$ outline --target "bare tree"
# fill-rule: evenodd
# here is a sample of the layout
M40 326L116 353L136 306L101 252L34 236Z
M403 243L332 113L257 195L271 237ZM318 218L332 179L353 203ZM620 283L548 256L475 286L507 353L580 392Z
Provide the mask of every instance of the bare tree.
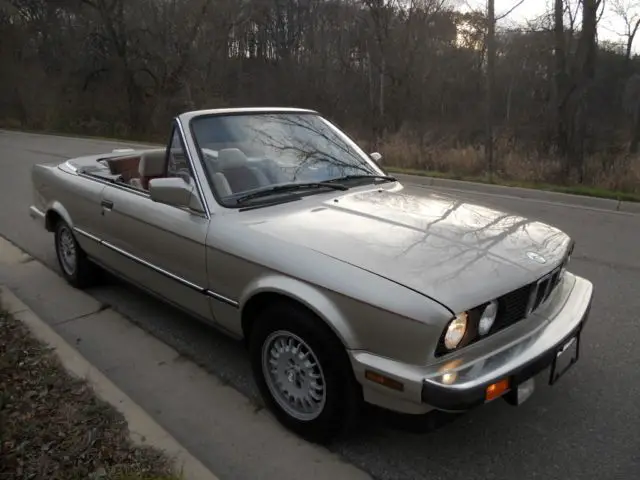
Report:
M554 0L552 10L529 20L526 26L506 26L505 17L527 2L513 0L496 12L493 1L474 10L456 8L462 1L437 0L0 0L0 90L0 124L121 136L163 137L170 117L190 108L247 105L286 105L316 108L346 128L353 136L376 143L390 163L405 167L443 170L458 173L569 182L576 178L591 183L605 177L627 148L636 153L640 144L640 92L634 72L640 71L640 58L633 56L640 17L639 0L609 0L610 10L623 20L624 47L616 49L597 39L597 27L603 12L604 0ZM634 177L631 165L622 181L631 186Z
M566 53L564 20L565 12L564 0L554 0L554 54L555 64L554 79L555 87L554 96L555 100L554 103L556 131L555 130L557 148L562 155L567 155L569 148L568 142L569 142L567 126L567 103L569 91Z
M486 159L490 181L493 181L494 145L493 123L494 119L493 114L495 71L496 49L495 28L496 24L495 7L495 0L488 0L487 7L487 21L488 25L486 41L487 45L486 94L486 145L485 149L486 155Z
M640 26L640 0L611 0L611 10L624 24L624 32L616 32L625 39L625 57L627 65L629 65L632 53L633 44Z

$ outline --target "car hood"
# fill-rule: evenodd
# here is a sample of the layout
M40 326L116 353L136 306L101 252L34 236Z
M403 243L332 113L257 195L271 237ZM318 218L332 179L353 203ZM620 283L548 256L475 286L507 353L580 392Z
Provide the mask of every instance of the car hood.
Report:
M300 209L301 201L269 208L274 214L264 216L268 209L254 210L262 214L258 222L248 221L249 227L283 241L297 244L366 270L421 293L441 303L454 312L466 310L527 284L549 272L561 262L572 240L562 231L540 222L420 188L408 189L397 184L396 188L372 189L333 196L327 201L316 203L320 196L309 197L303 202L314 206Z

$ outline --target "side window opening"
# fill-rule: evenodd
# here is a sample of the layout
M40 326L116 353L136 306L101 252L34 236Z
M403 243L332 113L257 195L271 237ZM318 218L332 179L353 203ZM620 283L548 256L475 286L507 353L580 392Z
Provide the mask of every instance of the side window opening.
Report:
M179 130L174 126L168 148L162 148L147 150L140 155L132 156L123 156L108 160L110 174L119 176L116 181L144 192L148 191L150 181L155 178L170 177L179 177L190 183L194 182L194 177Z
M175 126L172 133L171 140L167 154L168 154L167 163L167 177L181 177L193 182L194 176L187 158L185 148L178 130Z

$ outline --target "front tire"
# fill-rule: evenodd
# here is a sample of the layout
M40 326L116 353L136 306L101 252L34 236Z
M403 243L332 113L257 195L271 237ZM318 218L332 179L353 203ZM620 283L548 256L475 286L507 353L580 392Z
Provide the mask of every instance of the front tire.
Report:
M100 273L99 267L90 261L78 243L70 226L63 220L59 220L56 225L55 230L55 248L58 261L63 276L68 283L77 288L82 289L95 285L98 281L100 277Z
M261 312L250 335L249 348L254 378L267 407L285 427L304 438L314 442L325 444L354 427L357 423L358 415L362 405L362 393L354 377L343 345L324 324L311 313L302 308L287 302L281 302L270 306Z

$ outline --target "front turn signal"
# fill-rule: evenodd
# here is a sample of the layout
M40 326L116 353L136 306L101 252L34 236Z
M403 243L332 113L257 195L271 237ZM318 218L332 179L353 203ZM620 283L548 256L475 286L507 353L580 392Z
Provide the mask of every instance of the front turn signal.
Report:
M487 402L498 398L508 391L510 386L510 383L508 377L490 385L486 388L485 399Z

